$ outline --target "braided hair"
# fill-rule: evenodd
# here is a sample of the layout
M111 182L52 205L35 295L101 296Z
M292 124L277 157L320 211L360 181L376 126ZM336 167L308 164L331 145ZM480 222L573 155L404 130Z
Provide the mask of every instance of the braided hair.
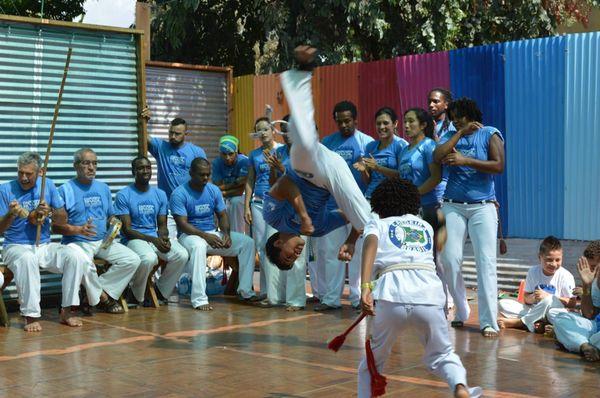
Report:
M453 101L453 97L451 92L445 88L437 87L431 90L428 95L430 96L431 94L435 92L439 93L443 96L446 103L449 104ZM447 111L448 110L444 111L445 115L446 115L442 124L441 130L445 130L449 127L450 121L448 115Z

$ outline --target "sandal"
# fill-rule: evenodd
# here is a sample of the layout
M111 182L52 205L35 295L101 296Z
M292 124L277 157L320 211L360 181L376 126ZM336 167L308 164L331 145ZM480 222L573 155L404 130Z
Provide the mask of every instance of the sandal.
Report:
M98 303L97 308L107 313L112 314L121 314L125 313L125 311L121 305L116 301L110 298L105 301L101 302Z
M464 326L464 322L462 321L455 320L451 321L451 327L456 328L460 328Z

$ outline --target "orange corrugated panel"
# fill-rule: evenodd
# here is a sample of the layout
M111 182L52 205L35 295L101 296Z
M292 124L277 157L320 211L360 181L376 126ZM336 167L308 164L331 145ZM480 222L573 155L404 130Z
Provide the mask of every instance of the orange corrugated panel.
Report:
M375 130L375 112L380 108L384 106L388 106L394 109L398 115L400 112L400 99L398 89L396 73L396 59L378 61L359 64L359 87L360 102L358 108L359 128L364 132L377 138Z
M344 64L321 67L316 69L313 81L317 98L315 102L317 122L321 138L337 130L337 126L333 120L332 113L335 104L344 100L352 101L358 108L359 106L359 63ZM359 109L359 129L362 126L360 108Z
M267 104L273 108L272 120L277 120L282 119L285 115L289 113L289 108L286 101L280 81L279 74L271 74L265 75L255 76L254 83L254 119L265 115L265 108ZM277 141L282 142L281 137L277 137Z
M246 75L234 78L233 111L233 129L231 133L235 135L240 141L240 151L246 154L255 147L253 140L250 136L250 132L253 130L254 118L254 75Z

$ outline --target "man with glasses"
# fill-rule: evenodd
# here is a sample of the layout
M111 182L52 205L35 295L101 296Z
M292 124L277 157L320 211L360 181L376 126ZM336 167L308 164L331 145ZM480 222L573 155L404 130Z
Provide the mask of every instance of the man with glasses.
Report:
M59 188L59 192L64 202L68 217L68 224L54 226L54 231L63 235L62 243L77 250L82 255L87 257L89 266L85 271L82 282L86 290L89 304L110 313L121 313L125 311L117 301L138 269L140 262L139 256L134 252L125 246L109 239L102 243L108 232L108 226L114 215L111 193L108 185L95 179L98 163L96 154L91 148L82 148L74 153L74 167L77 174L76 178L69 180ZM95 256L106 261L111 264L110 268L98 278L93 260Z
M181 185L189 181L190 178L189 173L191 162L197 157L207 159L205 151L201 148L189 142L185 142L185 137L189 135L187 129L187 125L185 120L181 118L174 118L170 124L168 141L155 137L149 137L148 142L148 150L157 161L158 181L158 188L162 189L166 194L169 199L172 192ZM176 228L174 220L169 216L168 224L170 237L176 237Z

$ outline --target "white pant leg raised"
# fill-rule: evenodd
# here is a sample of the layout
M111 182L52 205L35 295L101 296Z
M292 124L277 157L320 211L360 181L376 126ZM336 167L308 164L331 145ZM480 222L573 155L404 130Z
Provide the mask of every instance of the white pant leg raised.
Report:
M159 258L167 261L166 267L161 273L156 285L163 297L168 299L185 267L189 257L187 250L175 239L170 239L171 243L171 248L168 253L163 253L157 250L156 252Z
M134 239L127 242L127 247L137 254L140 258L140 264L135 273L131 281L131 289L135 297L138 302L143 302L148 278L154 266L158 265L158 257L156 253L156 248L150 243L146 241L138 239Z

